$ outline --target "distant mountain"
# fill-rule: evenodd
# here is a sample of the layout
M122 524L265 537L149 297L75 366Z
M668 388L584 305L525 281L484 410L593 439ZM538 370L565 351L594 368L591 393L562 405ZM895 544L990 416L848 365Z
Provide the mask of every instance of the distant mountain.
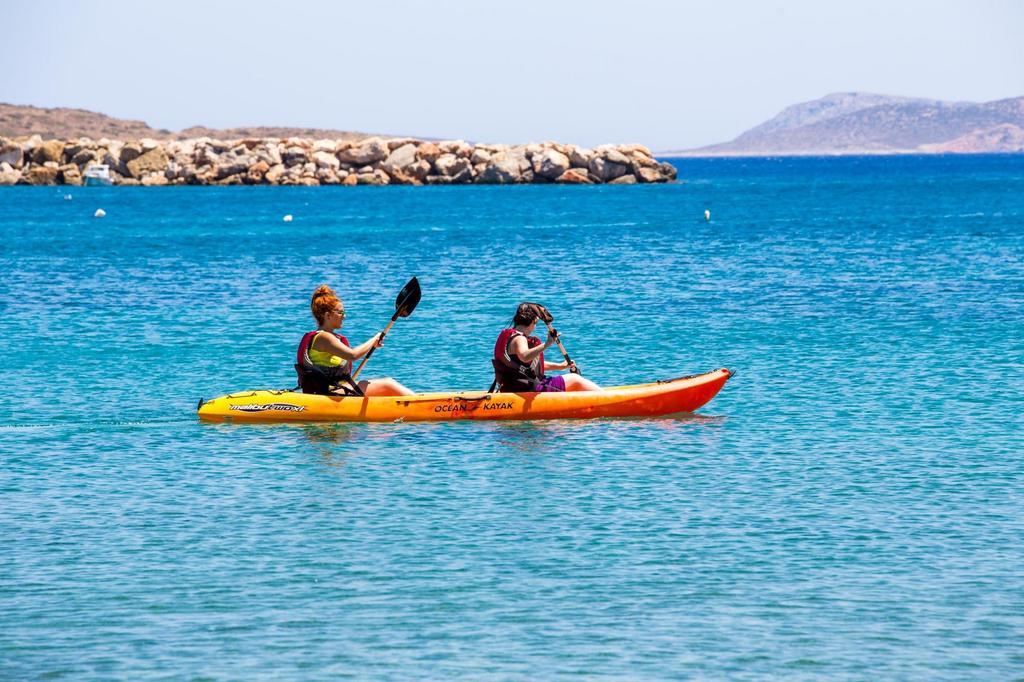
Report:
M835 93L820 99L791 106L772 119L745 132L730 142L694 149L661 153L665 155L728 156L940 153L1024 152L1024 96L984 103L954 102L863 93Z
M53 138L70 139L79 137L121 139L119 140L149 138L160 140L184 139L207 136L212 138L231 139L276 137L280 138L293 137L335 139L359 139L368 137L368 133L311 128L259 127L216 129L201 127L192 127L178 132L152 128L142 121L123 120L87 110L66 108L42 108L31 106L0 103L0 137L17 138L39 134L45 139Z

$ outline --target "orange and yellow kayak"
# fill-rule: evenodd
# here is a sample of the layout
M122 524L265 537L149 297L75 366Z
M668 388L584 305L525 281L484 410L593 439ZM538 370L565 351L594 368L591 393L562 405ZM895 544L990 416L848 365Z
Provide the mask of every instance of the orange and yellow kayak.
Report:
M601 391L550 393L490 393L475 391L427 393L397 397L323 396L286 391L260 390L235 393L200 402L197 413L201 420L233 422L375 422L408 421L580 419L610 417L660 416L694 411L711 400L733 374L727 369L719 369L708 373L642 384L612 387Z

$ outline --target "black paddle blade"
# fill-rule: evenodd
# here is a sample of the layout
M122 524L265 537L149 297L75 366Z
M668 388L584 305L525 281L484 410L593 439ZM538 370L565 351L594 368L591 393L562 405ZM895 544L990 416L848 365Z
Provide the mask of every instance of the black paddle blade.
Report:
M400 317L408 317L416 307L420 301L421 297L421 288L417 278L414 276L402 289L396 298L395 307L396 307L395 318Z

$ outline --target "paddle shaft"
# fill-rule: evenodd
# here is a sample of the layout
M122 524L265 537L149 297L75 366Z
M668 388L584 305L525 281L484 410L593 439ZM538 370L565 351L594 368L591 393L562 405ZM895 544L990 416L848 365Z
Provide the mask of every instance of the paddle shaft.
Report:
M556 344L572 373L574 373L582 375L575 363L573 362L562 344L560 336L556 330L545 320L544 321L547 328L555 337Z
M377 347L376 343L364 357L362 361L352 375L353 382L355 380L367 362L373 354ZM398 315L396 313L384 329L380 336L380 341L382 342L397 319Z

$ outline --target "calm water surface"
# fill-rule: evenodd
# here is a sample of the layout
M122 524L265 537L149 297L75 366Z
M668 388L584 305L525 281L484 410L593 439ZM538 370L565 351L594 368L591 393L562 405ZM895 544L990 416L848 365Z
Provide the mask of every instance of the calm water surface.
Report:
M2 188L0 194L0 503L0 679L273 678L665 679L670 678L1011 679L1024 677L1024 157L679 161L684 184L634 187L296 188ZM196 400L243 388L291 386L293 348L309 325L308 294L321 281L336 286L349 311L344 332L361 341L388 321L397 289L414 273L423 282L423 301L368 364L369 375L392 375L417 390L487 387L492 339L521 299L546 302L585 374L608 386L731 366L739 374L697 415L655 420L318 426L200 425L193 416Z

